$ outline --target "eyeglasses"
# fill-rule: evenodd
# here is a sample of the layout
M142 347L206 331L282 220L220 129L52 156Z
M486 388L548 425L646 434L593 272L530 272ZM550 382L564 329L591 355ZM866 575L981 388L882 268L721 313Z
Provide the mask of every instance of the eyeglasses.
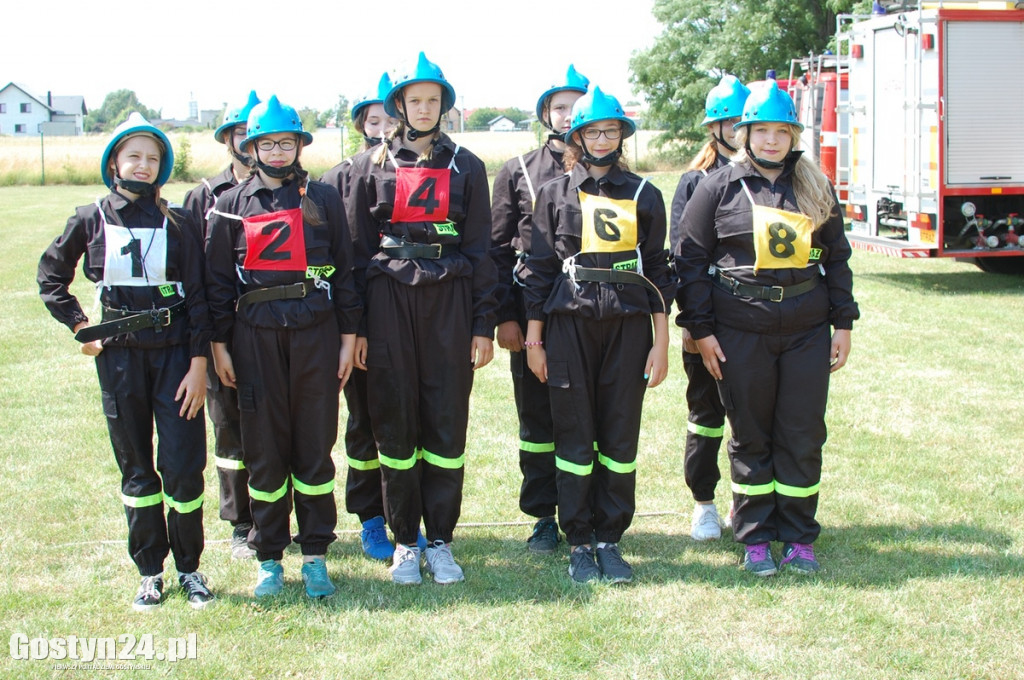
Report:
M616 140L620 138L622 133L621 128L616 127L616 128L604 130L593 128L585 128L582 132L583 137L588 140L598 140L603 134L607 140Z
M276 141L264 138L257 141L256 146L263 151L272 151L278 145L282 151L290 151L295 149L297 145L297 141L293 138L288 138Z

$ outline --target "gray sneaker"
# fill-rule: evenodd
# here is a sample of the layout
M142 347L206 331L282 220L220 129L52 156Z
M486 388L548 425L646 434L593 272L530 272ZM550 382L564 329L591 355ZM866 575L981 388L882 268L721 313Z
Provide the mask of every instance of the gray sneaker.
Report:
M419 585L422 581L420 569L420 552L418 547L411 547L401 544L396 544L393 556L393 563L389 570L394 583L402 585Z
M255 557L256 553L248 544L248 536L249 532L252 527L252 523L241 523L235 526L234 525L230 545L232 559L241 560L251 559Z
M450 545L440 540L436 540L427 547L425 552L427 568L432 575L434 581L439 584L450 584L465 580L463 571L453 558Z
M582 545L577 547L570 552L570 565L568 569L568 573L575 583L585 583L598 581L601 577L601 572L595 560L594 550L590 547Z
M611 583L631 583L633 573L632 568L622 556L616 543L609 543L602 547L598 547L596 551L597 562L604 580Z
M532 535L527 542L529 551L536 554L553 554L556 550L561 538L557 524L554 518L541 518L534 526Z

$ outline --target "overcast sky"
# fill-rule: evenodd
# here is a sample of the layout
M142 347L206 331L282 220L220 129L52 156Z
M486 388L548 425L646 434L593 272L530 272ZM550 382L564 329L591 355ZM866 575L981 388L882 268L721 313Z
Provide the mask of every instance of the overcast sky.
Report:
M200 110L239 106L253 87L264 100L272 93L295 107L331 108L342 94L352 100L373 88L381 73L413 59L420 49L441 68L456 90L459 107L515 106L532 111L536 97L572 64L604 90L625 101L632 98L627 64L633 51L650 46L662 28L650 15L654 0L591 0L559 3L548 0L346 1L194 0L167 2L39 0L7 3L3 13L4 36L0 43L0 87L11 81L24 85L32 95L83 95L90 110L100 106L106 93L123 88L134 90L144 105L163 111L164 117L186 118L190 99L196 99Z

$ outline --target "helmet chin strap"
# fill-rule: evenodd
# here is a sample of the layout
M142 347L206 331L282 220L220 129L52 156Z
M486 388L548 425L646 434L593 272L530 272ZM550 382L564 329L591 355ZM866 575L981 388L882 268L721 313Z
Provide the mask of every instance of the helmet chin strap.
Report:
M618 148L604 156L599 158L593 156L587 147L585 140L581 133L580 138L581 146L583 150L583 159L587 164L598 167L604 167L612 165L618 161L622 153L622 142L620 141Z
M712 134L713 137L717 143L723 146L731 152L735 153L739 149L737 149L724 140L724 135L722 132L722 121L719 121L719 126L718 135Z
M295 162L298 158L298 153L296 153L295 161L288 165L279 167L271 166L262 162L259 156L259 151L257 147L254 159L257 167L268 176L275 179L285 179L295 171ZM297 149L302 147L300 144Z
M432 136L440 130L441 113L436 123L430 130L424 131L420 131L415 128L408 119L406 112L406 105L403 89L402 96L402 120L405 124L405 137L411 142L415 141L420 138Z
M115 177L113 181L116 186L126 191L137 195L141 197L147 197L155 195L156 191L156 186L152 183L133 180L125 180L119 177Z
M383 136L377 137L371 137L364 134L364 140L369 149L380 144L384 140Z

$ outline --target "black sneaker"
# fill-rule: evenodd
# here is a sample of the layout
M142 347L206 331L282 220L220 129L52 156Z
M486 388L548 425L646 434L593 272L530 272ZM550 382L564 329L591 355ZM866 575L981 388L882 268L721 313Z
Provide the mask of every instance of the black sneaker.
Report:
M582 545L577 547L570 552L570 564L568 572L574 582L580 583L597 582L601 577L601 572L596 562L593 549L588 546Z
M161 603L163 587L163 580L161 575L142 577L140 586L134 599L132 606L135 611L147 611L158 607Z
M535 523L533 530L533 534L528 540L528 550L533 553L538 554L553 554L556 550L561 538L556 521L552 518L544 518Z
M604 580L611 583L626 583L631 582L633 573L631 567L622 556L616 543L609 543L602 547L598 547L596 551L597 562Z
M248 544L248 534L252 527L252 523L241 523L234 526L231 539L230 546L232 558L241 560L255 558L255 552Z
M206 585L207 581L206 577L198 571L187 573L179 573L179 582L189 602L190 606L194 609L203 609L215 598Z

